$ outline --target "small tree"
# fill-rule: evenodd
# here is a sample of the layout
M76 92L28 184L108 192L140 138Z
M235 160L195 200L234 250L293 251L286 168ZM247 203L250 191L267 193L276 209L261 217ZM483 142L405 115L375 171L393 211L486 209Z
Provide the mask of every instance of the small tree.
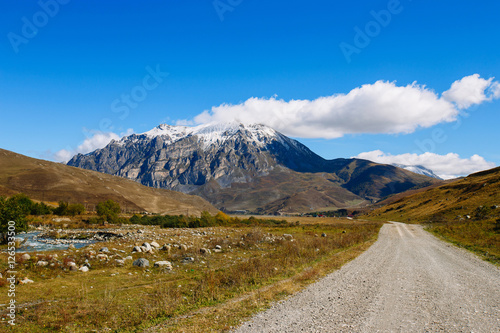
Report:
M21 193L19 194L14 195L7 200L10 201L15 205L18 206L22 213L26 216L30 214L32 209L35 204L27 195Z
M202 210L200 219L203 226L211 226L215 224L215 218L207 211L203 211Z
M10 220L15 222L15 231L16 233L27 230L28 226L27 215L31 212L27 208L25 198L17 195L7 199L0 197L0 243L6 243L7 239L7 234Z
M44 203L43 202L41 203L36 203L32 206L30 215L34 215L38 216L41 215L46 215L51 214L53 213L53 209Z
M55 215L64 216L68 215L68 206L69 206L67 202L60 201L58 207L54 209L54 213Z
M97 214L102 218L103 218L109 222L114 222L118 220L118 215L121 211L121 209L120 205L116 202L112 200L107 200L107 201L99 203L96 208Z
M224 213L225 212L220 211L215 215L215 219L220 223L225 224L231 221L231 217Z
M68 215L72 216L79 215L85 213L85 208L83 204L70 204L69 206L68 204L67 211Z

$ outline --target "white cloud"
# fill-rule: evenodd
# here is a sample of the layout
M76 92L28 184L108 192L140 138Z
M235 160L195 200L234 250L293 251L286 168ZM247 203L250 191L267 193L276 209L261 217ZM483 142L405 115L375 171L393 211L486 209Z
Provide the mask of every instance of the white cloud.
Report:
M443 155L427 152L421 154L409 153L398 155L392 155L379 150L361 153L354 157L364 159L379 163L388 164L420 165L432 170L435 174L444 179L449 179L468 175L472 173L493 168L496 166L495 163L488 162L482 157L478 155L474 155L469 158L460 158L459 154L451 153Z
M346 94L337 94L310 100L295 100L285 101L274 96L270 98L259 98L253 97L237 105L223 104L204 111L193 119L195 123L223 122L234 121L246 123L259 123L267 125L287 135L305 138L338 138L346 134L367 133L402 134L413 133L416 129L430 127L443 122L451 122L456 120L460 109L500 96L500 86L491 79L485 80L475 74L454 82L451 88L441 96L425 86L415 83L404 86L397 86L394 82L378 81L373 84L366 84L352 90ZM184 120L180 122L189 124L191 120Z
M70 160L73 156L79 153L85 154L104 147L108 144L113 140L120 140L124 136L129 135L133 133L133 129L128 129L126 132L118 134L112 132L90 131L86 131L92 134L86 138L76 149L64 149L60 150L53 155L53 159L59 162L66 162Z
M490 87L491 95L493 99L499 99L500 97L500 83L498 82L493 82L491 86Z
M442 122L450 122L456 120L458 112L452 104L441 99L432 91L415 83L405 86L398 86L393 82L378 81L373 84L367 84L352 90L347 94L339 94L312 100L296 100L286 101L273 97L269 99L261 98L251 98L241 104L235 105L224 104L213 108L195 117L195 122L199 123L231 121L237 121L245 123L262 123L288 135L296 137L315 138L337 138L346 134L363 133L411 133L419 127L429 127Z
M500 86L498 82L492 80L495 78L484 79L479 76L479 74L473 74L456 81L452 84L450 89L442 93L443 98L448 101L456 104L459 109L466 109L473 105L478 104L495 99L500 98Z

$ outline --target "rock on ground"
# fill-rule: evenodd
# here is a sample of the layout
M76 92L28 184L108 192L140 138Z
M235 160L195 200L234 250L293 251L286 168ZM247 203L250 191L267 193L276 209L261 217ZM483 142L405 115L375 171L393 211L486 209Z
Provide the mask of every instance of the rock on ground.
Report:
M139 258L133 262L133 266L142 267L148 267L149 265L149 261L147 259L143 258Z
M168 269L172 269L172 265L171 262L167 261L157 261L159 262L155 262L154 265L156 267L164 268Z

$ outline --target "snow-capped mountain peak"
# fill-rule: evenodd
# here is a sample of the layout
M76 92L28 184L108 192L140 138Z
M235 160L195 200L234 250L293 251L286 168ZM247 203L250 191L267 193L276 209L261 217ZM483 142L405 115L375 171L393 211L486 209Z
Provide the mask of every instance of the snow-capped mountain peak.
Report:
M227 123L214 123L204 124L192 127L184 126L175 126L164 124L160 125L153 129L139 135L145 135L150 138L161 136L167 143L171 144L190 136L196 136L199 141L203 143L203 147L207 148L213 145L222 145L229 139L238 133L244 134L246 139L257 146L261 147L275 140L283 141L280 135L273 129L264 125L258 124L246 125L235 122L229 122Z

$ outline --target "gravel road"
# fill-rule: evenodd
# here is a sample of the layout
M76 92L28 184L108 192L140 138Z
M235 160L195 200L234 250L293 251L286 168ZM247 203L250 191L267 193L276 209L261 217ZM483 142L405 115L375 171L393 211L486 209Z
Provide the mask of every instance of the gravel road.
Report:
M500 332L500 270L469 253L439 240L423 230L421 226L393 223L382 226L378 240L370 249L348 264L296 295L275 305L270 309L257 315L234 332L489 332Z

